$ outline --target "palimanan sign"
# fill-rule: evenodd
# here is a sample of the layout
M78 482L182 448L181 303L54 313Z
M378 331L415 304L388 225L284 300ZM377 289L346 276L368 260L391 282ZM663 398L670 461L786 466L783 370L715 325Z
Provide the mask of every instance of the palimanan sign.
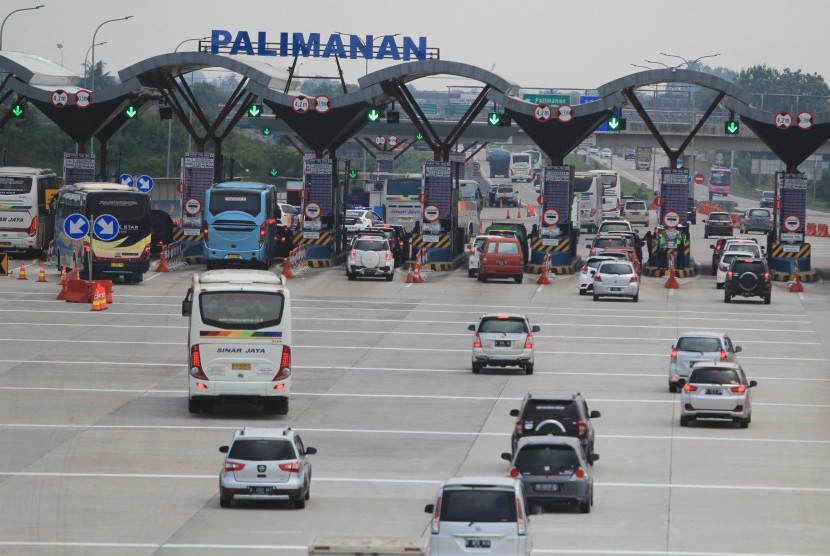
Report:
M274 57L278 56L283 57L293 56L326 58L334 56L353 59L362 58L368 59L419 60L427 60L427 44L426 37L413 38L408 36L398 37L391 35L378 36L370 35L365 36L332 34L325 38L319 33L296 33L280 32L278 42L268 42L266 32L260 30L253 35L247 31L238 31L234 34L226 30L211 30L211 52L215 54L220 53L227 53L231 55L252 55Z

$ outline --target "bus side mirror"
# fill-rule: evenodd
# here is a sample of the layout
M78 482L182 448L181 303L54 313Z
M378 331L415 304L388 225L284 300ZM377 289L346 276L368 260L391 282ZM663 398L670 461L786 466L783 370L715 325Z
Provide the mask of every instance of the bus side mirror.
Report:
M182 303L182 316L190 316L192 307L192 288L189 288L187 292L186 296Z

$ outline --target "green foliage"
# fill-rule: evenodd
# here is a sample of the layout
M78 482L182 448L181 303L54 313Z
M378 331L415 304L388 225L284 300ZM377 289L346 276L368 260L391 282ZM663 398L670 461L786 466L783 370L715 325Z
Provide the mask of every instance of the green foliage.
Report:
M793 71L787 68L782 71L763 65L757 65L740 71L735 80L735 84L754 95L758 107L768 111L783 109L794 111L799 110L808 110L816 112L827 110L827 99L830 94L830 89L822 76L816 73L812 74L803 73L801 70Z

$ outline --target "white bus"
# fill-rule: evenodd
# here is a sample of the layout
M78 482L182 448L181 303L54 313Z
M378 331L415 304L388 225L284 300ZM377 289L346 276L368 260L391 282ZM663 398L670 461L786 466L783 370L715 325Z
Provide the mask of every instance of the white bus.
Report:
M589 172L576 172L574 178L574 194L578 201L578 216L573 216L573 221L578 223L579 229L585 229L587 233L593 233L597 231L602 219L602 209L601 198L598 192L600 177L593 173Z
M50 209L59 188L58 177L52 170L23 167L1 167L0 172L0 250L9 251L35 250L45 253L54 236L54 211Z
M510 177L512 182L523 181L531 182L533 178L532 173L532 155L528 152L522 152L520 153L511 153L510 168Z
M598 175L602 190L602 214L603 218L612 218L621 216L621 198L622 194L620 176L616 171L608 170L591 170L590 172Z

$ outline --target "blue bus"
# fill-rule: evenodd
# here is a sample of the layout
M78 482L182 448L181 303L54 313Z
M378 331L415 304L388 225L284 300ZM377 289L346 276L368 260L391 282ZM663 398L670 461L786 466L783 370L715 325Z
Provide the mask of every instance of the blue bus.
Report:
M286 243L284 235L292 233L284 228L275 185L252 182L224 182L213 185L205 194L205 209L203 225L203 258L208 269L232 266L250 266L268 269L273 259L283 250Z
M141 283L144 273L149 271L151 252L151 224L149 195L126 185L111 183L95 183L90 182L63 186L58 193L55 218L55 249L58 265L79 269L81 278L88 279L91 261L92 278L103 276L122 276L126 282ZM82 214L91 224L97 216L110 215L119 222L118 235L107 241L90 234L80 239L71 239L64 230L64 221L73 214Z

